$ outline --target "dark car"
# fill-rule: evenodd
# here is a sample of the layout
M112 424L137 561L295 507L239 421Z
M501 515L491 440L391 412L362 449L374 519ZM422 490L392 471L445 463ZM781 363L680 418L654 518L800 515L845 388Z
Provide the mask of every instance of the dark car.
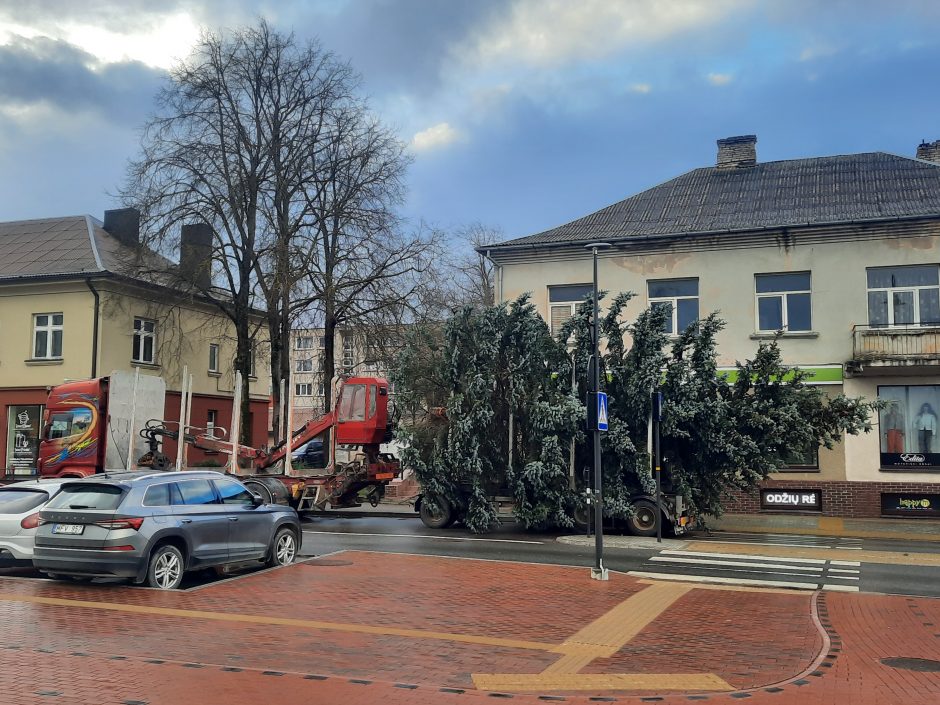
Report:
M326 466L324 448L322 440L312 440L300 448L292 452L292 463L297 466L315 468L322 468Z
M51 576L123 577L161 589L176 589L187 570L252 563L280 566L293 562L301 545L302 535L297 511L284 505L267 504L234 478L210 470L166 473L112 473L70 482L41 510L33 558L35 567Z

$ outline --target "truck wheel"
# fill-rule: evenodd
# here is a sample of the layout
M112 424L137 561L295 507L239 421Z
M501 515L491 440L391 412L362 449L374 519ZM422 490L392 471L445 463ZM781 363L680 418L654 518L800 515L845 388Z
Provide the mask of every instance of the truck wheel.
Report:
M164 590L172 590L178 588L183 579L184 567L183 555L175 546L167 545L160 546L151 554L147 575L147 584L152 587Z
M633 503L634 513L627 521L629 531L634 535L647 537L656 535L656 517L658 509L653 503L645 500L640 500Z
M248 489L260 495L262 498L265 504L274 504L275 502L273 494L270 489L260 482L250 481L243 483Z
M583 505L575 508L573 514L573 518L576 528L583 531L587 529L588 526L593 520L592 506Z
M269 552L267 563L268 567L275 567L288 565L294 562L297 552L297 542L295 534L290 528L282 527L276 534L272 542Z
M450 502L443 498L439 497L423 497L420 508L420 517L425 526L429 528L436 529L447 528L454 522L455 518L453 508Z

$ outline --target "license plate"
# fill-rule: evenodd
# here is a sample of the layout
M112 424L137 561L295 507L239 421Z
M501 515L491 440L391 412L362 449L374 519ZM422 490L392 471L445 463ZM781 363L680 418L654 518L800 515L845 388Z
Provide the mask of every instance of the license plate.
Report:
M84 525L68 524L55 524L53 527L52 533L57 534L64 534L75 535L82 534L84 529Z

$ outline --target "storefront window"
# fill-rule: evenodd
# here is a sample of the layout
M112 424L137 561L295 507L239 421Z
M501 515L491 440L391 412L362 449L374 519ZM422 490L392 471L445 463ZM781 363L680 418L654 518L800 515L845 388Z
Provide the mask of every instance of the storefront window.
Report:
M8 427L6 468L14 474L21 475L30 475L36 473L43 407L39 405L12 405L7 408Z
M805 449L791 449L786 453L785 460L786 464L782 471L797 471L818 470L819 466L818 459L818 444L814 442Z
M881 386L878 390L878 398L886 404L880 412L880 448L882 468L892 470L905 470L940 469L940 441L937 436L938 430L938 415L940 408L940 386Z

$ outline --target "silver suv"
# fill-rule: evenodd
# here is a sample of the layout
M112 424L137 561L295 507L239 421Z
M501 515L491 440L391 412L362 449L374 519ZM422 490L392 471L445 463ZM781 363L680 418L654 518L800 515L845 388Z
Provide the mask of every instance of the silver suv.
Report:
M297 511L284 505L268 504L234 478L210 471L188 471L176 473L111 473L65 483L58 495L41 510L33 558L34 566L50 576L126 577L159 589L177 589L187 570L239 564L265 563L271 567L293 563L301 544L302 534Z

